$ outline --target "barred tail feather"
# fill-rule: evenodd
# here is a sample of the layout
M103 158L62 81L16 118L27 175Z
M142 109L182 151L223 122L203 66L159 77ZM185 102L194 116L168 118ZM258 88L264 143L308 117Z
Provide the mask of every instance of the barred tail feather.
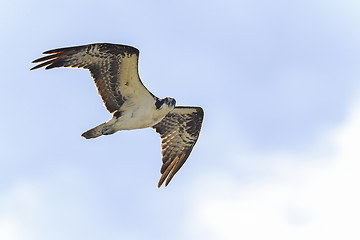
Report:
M100 124L100 125L89 130L83 133L81 136L87 139L95 138L104 135L108 135L113 133L116 131L113 131L112 126L112 124L108 122L104 122L106 123Z
M100 127L101 125L100 126L93 128L83 133L81 136L87 139L95 138L100 136L103 135L102 128L104 127Z

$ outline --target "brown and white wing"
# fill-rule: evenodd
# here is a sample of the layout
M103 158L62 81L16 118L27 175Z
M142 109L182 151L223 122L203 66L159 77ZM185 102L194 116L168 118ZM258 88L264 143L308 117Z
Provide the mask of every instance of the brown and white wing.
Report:
M139 52L136 48L129 46L115 44L101 43L87 45L63 48L56 49L44 52L49 55L33 61L33 63L42 63L32 68L31 70L43 67L49 69L59 67L68 67L89 69L93 78L99 93L108 111L112 113L119 109L126 101L130 100L134 101L137 97L153 99L154 96L145 88L140 79L138 73L138 60Z
M199 107L177 107L167 115L162 121L152 127L159 133L162 140L162 159L163 163L161 169L161 177L157 186L160 187L166 179L165 187L167 186L173 177L186 161L190 154L199 136L204 114L203 109Z

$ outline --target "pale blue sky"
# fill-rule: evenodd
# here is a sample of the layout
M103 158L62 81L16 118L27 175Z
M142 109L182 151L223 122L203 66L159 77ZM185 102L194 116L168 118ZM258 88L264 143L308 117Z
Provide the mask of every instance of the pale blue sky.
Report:
M355 1L247 1L69 1L53 2L40 1L1 1L0 8L2 91L0 98L1 117L0 164L0 238L9 240L84 239L261 239L277 234L280 239L290 239L301 229L303 240L316 235L320 239L343 226L338 222L329 222L329 232L320 223L331 209L342 209L345 204L358 212L359 208L346 202L347 197L333 202L328 210L319 199L327 200L341 188L343 197L349 194L335 181L317 181L317 177L348 176L343 169L359 170L359 165L343 164L344 159L353 159L356 149L346 147L352 138L353 123L358 109L360 49L360 4ZM202 106L205 111L203 127L199 140L188 160L167 188L156 189L161 163L159 136L151 129L119 132L113 135L91 140L80 138L81 133L111 118L105 109L88 72L76 69L62 69L30 71L31 61L39 57L44 50L95 42L123 43L137 47L140 51L139 71L144 85L158 97L174 96L178 105ZM333 214L355 222L354 214L338 210ZM356 237L357 232L348 223L346 231ZM346 185L355 180L343 178L341 183ZM250 229L264 229L252 236ZM314 193L319 194L316 200L310 200ZM360 193L356 187L350 194Z

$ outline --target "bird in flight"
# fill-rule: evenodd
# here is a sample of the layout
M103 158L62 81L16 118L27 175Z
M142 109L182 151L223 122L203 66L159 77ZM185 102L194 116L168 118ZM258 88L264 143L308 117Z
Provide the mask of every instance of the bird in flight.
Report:
M51 50L44 52L47 56L34 60L33 63L41 63L30 69L32 70L44 67L48 69L59 67L68 67L88 69L93 77L95 84L107 110L112 114L112 118L106 122L83 133L81 136L87 139L94 138L104 135L112 134L120 130L125 130L138 129L150 127L154 129L159 133L161 138L162 158L161 177L158 183L159 189L164 182L166 187L173 177L186 161L190 154L199 136L204 114L202 107L179 106L175 106L176 102L174 98L167 97L163 98L159 98L152 94L143 84L140 79L138 71L138 66L139 50L133 47L124 45L104 43L97 43L86 45L62 48Z

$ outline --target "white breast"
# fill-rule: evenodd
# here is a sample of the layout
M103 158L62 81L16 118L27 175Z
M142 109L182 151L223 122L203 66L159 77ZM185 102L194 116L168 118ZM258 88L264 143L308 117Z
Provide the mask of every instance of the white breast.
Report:
M125 130L145 128L150 127L161 121L169 112L173 110L174 107L169 107L165 103L161 110L157 110L155 104L155 100L151 101L144 98L144 101L137 101L137 105L130 103L132 102L127 102L123 105L121 109L122 113L121 117L118 118L114 126L118 130Z

